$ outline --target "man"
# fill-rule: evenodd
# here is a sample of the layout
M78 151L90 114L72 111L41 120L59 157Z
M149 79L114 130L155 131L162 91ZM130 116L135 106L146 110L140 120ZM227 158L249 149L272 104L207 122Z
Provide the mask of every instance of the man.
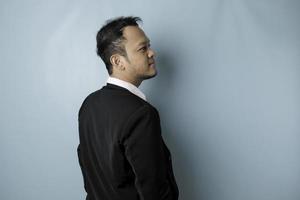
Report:
M142 81L156 76L157 72L155 67L154 52L150 47L150 41L138 24L141 19L137 17L120 17L109 21L100 29L97 35L97 52L104 62L109 74L107 85L89 95L82 104L78 114L80 143L77 150L84 181L84 186L87 193L86 200L177 200L179 193L173 172L170 152L166 146L161 135L160 121L158 111L150 104L146 100L145 96L138 88Z

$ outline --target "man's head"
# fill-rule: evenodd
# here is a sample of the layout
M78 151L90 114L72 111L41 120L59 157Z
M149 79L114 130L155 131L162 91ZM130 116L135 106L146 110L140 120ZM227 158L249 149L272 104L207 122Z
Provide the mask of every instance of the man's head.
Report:
M145 34L142 29L139 28L138 23L142 20L137 17L121 17L108 21L99 31L97 35L97 53L103 60L110 75L130 82L138 86L143 80L151 78L155 76L157 72L155 68L155 64L154 57L155 53L150 47L150 42L148 38Z

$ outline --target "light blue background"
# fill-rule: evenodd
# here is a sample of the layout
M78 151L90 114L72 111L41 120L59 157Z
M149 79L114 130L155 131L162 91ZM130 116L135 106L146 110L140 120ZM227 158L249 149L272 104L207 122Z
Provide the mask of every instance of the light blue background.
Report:
M96 33L106 19L122 15L139 15L144 21L142 27L150 38L157 57L158 76L154 79L145 81L141 87L150 102L157 107L160 112L164 139L172 152L174 169L180 192L180 200L300 200L300 86L299 82L300 52L300 2L296 0L204 0L184 1L164 0L140 1L136 0L120 1L80 1L62 0L42 1L34 0L20 1L0 1L0 90L1 94L0 103L0 200L83 200L85 196L82 178L76 154L78 142L77 116L79 108L84 98L90 93L102 87L106 80L107 73L103 63L96 55Z

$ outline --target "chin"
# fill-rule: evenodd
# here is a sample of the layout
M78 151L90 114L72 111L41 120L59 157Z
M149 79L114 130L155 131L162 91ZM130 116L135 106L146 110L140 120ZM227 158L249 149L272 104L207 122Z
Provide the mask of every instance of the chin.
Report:
M157 71L152 72L154 73L148 74L143 75L142 79L145 80L150 79L156 76L157 75Z

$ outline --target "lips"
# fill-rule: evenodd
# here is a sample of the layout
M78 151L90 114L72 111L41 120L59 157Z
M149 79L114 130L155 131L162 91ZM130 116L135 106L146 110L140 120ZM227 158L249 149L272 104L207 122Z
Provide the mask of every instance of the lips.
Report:
M151 68L155 68L155 63L151 63L153 64L149 64L150 69Z
M153 65L154 66L155 65L155 61L152 62L151 63L150 61L149 66Z

